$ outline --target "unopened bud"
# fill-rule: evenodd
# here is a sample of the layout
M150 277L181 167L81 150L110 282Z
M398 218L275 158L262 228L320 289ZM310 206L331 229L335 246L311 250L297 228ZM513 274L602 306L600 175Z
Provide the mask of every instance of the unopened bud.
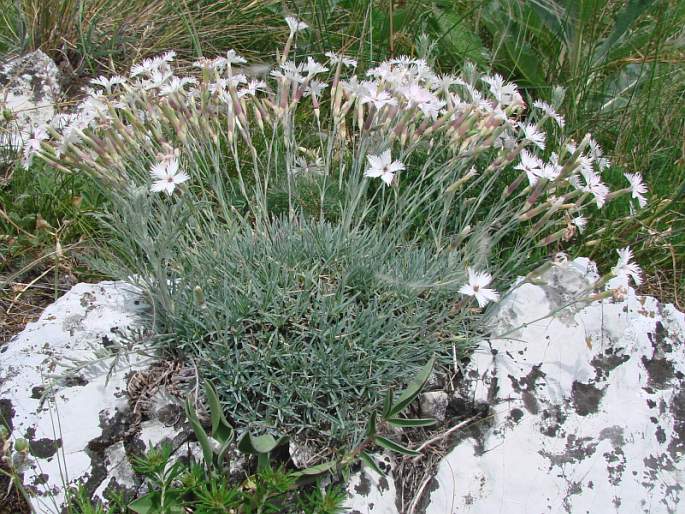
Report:
M195 286L194 290L193 291L195 303L199 306L204 306L205 304L205 298L203 290L200 286Z
M15 451L22 453L27 453L29 449L29 445L27 440L23 438L17 438L14 443L14 447Z

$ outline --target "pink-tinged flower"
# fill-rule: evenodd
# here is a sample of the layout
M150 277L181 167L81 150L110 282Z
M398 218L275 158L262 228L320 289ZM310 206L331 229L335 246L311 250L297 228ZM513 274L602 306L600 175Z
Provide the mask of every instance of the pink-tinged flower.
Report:
M459 289L459 292L464 295L474 297L478 303L479 307L482 308L492 301L495 302L499 300L499 293L493 289L486 287L491 283L492 279L491 275L486 272L477 272L470 268L467 268L468 276L468 282Z
M629 247L625 247L625 248L617 250L619 257L616 266L612 270L612 275L619 277L628 277L632 278L636 286L640 286L642 282L642 272L639 266L635 263L631 262L633 255Z
M398 160L392 161L391 150L387 150L379 155L368 155L367 158L369 164L369 168L365 171L364 176L372 178L380 178L388 186L390 186L394 178L396 173L405 170L404 164Z
M157 163L151 168L150 173L154 180L150 188L150 192L164 192L168 195L172 194L177 185L179 185L190 179L189 175L182 171L179 171L179 163L177 158L169 158Z
M228 62L226 58L222 57L217 57L212 59L201 57L193 63L193 66L201 69L212 70L221 70L227 66Z
M647 188L643 182L641 175L637 173L624 173L625 178L629 181L632 194L632 198L637 199L640 207L644 207L647 203L647 199L643 195L647 192Z
M22 163L25 168L29 168L32 161L33 155L37 153L40 149L42 142L48 139L49 136L44 126L39 126L33 131L33 136L25 142L23 152L23 159Z
M397 105L397 100L390 95L387 91L378 88L377 84L373 82L364 82L360 97L362 105L363 104L371 102L378 110L387 105Z
M436 101L437 97L432 93L428 90L422 87L417 84L412 84L408 86L401 88L400 91L410 104L411 103L417 105L424 103Z

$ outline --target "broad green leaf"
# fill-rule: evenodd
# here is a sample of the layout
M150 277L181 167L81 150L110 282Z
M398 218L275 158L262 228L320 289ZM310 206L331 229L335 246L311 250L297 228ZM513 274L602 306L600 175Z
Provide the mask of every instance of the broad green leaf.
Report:
M417 427L430 426L436 424L437 420L432 418L418 418L414 419L406 418L387 418L388 423L398 427Z
M390 411L389 415L393 416L399 413L405 408L416 398L423 388L428 380L434 365L435 359L433 356L421 369L414 379L406 388L395 402Z
M375 461L375 459L365 451L362 451L359 455L360 459L368 466L375 471L378 475L384 475L383 471L380 468Z
M602 62L605 58L609 51L617 42L628 31L631 26L644 12L650 5L654 3L654 0L628 0L621 11L617 14L612 32L608 36L595 52L593 56L593 63L596 65Z
M198 418L194 408L190 401L191 400L186 400L185 409L187 417L191 426L202 449L206 465L211 466L213 462L213 451L209 441L208 435L207 435Z
M224 465L225 467L226 463L225 460L227 452L229 449L232 442L232 438L223 442L220 447L217 456L217 460L220 465Z
M128 506L129 509L139 514L154 514L159 511L159 492L155 491L138 498L130 503Z
M209 404L212 428L212 436L223 444L227 440L233 441L234 433L233 429L226 419L222 408L215 390L209 381L204 381L204 387L207 398Z
M443 9L434 6L433 11L433 24L436 32L441 35L436 40L436 44L440 47L447 50L462 60L468 60L483 66L487 64L490 59L489 51L483 44L479 36L475 32L471 31L466 22L466 17L458 15L456 11L450 7Z
M241 439L238 445L238 448L245 453L256 454L265 454L270 452L277 447L284 443L287 439L287 437L280 437L279 439L275 439L271 434L265 434L261 436L253 436L249 433L246 433Z
M421 454L416 451L407 448L391 440L381 436L374 437L374 442L380 446L386 449L403 455L410 456L417 456Z

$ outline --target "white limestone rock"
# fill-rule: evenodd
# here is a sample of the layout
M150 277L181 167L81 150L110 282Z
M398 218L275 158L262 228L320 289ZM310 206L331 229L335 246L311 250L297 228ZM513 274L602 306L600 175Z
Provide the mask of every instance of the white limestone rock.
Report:
M0 149L14 151L20 150L26 141L31 138L35 128L49 123L55 115L55 105L59 100L61 93L59 82L59 71L53 60L40 50L9 60L0 66L0 109L3 113L0 135ZM8 121L5 113L11 117Z
M360 470L352 475L346 487L348 497L343 506L344 512L351 514L399 514L396 505L396 498L397 494L392 471L392 459L387 455L375 455L376 462L384 474L380 475L364 464Z
M506 512L510 514L539 513L667 513L684 512L685 453L685 316L670 305L662 305L653 298L637 296L631 288L623 301L608 299L561 312L551 318L540 319L561 306L578 291L585 289L596 276L589 260L578 260L552 269L543 277L548 285L523 284L504 299L498 311L494 334L508 333L508 337L483 342L472 358L465 385L474 402L490 402L494 418L470 431L440 464L425 513L434 514Z
M442 423L445 419L448 406L450 399L450 395L443 391L429 391L431 392L422 393L419 397L419 403L422 417L433 418Z
M24 475L24 483L34 495L32 501L35 510L40 513L58 512L64 500L63 478L71 485L81 483L98 497L109 487L130 487L134 482L124 446L124 435L129 428L131 416L126 393L127 377L133 370L144 369L150 359L134 352L133 342L122 339L121 334L140 326L140 314L144 307L137 292L122 282L102 282L98 284L77 284L65 295L45 310L38 321L30 324L19 334L0 348L0 418L10 425L14 437L26 437L30 442L32 456L30 464ZM157 441L171 432L162 430L159 423L145 422L139 446L144 446L146 439ZM116 359L104 350L125 346L127 357ZM76 370L70 369L79 362L89 362Z

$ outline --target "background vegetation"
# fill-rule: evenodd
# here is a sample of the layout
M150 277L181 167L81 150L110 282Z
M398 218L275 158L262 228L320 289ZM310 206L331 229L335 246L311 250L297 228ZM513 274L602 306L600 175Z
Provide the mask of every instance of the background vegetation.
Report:
M423 0L244 0L236 2L223 0L1 0L0 51L12 53L41 48L58 61L68 87L74 92L89 77L104 71L125 71L134 61L172 47L188 58L202 54L211 56L230 46L256 59L272 53L275 41L286 36L280 18L285 11L299 16L313 27L300 42L300 51L317 53L340 48L366 62L404 53L427 55L441 71L459 70L467 59L484 69L491 68L519 84L536 97L549 98L554 84L566 88L563 110L568 129L579 138L590 129L614 163L628 171L642 171L652 193L650 206L634 216L625 203L617 202L595 219L583 244L569 249L572 254L585 254L601 261L617 246L631 244L648 275L645 288L680 304L685 288L683 274L685 254L685 38L685 4L676 0L483 0L479 1ZM88 190L70 180L50 177L33 182L18 174L12 182L8 168L0 187L0 225L2 232L0 269L17 268L15 256L36 257L54 250L54 237L46 247L45 237L26 237L41 228L43 219L73 228L63 247L77 240L75 227L85 231L80 208L75 210L71 198L84 196L86 212L90 207ZM618 180L621 171L609 170ZM56 187L45 189L46 180Z

